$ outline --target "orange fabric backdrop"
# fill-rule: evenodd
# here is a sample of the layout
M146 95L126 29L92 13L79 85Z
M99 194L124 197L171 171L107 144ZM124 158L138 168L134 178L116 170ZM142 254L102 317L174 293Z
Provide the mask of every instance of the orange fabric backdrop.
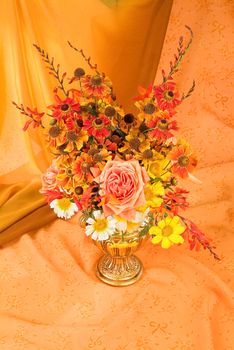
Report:
M199 164L196 176L203 182L201 186L185 181L181 184L190 190L191 208L186 212L215 242L218 254L223 258L220 262L214 261L207 251L197 253L188 251L184 246L163 250L148 243L139 253L145 267L143 278L135 285L125 288L116 288L105 285L98 281L94 273L95 263L100 253L78 227L78 217L68 222L57 220L5 245L0 251L0 349L49 350L87 350L156 350L233 350L233 344L233 214L233 120L231 116L232 106L232 56L234 51L231 43L233 1L196 0L192 2L175 0L173 6L159 67L168 67L168 62L175 51L177 38L184 31L184 24L189 24L193 28L195 39L191 51L184 61L177 79L180 89L189 89L192 78L196 78L197 88L192 97L181 106L177 117L182 133L198 152ZM5 13L1 21L5 38L1 64L8 58L8 71L0 68L2 96L1 110L9 119L2 118L1 157L0 161L3 185L21 182L18 186L11 187L11 194L17 194L20 188L24 191L25 182L31 184L32 190L38 188L40 171L48 164L49 159L43 147L42 136L35 133L26 136L20 130L21 121L8 102L12 99L41 107L44 102L50 104L52 81L44 78L46 73L28 48L34 40L56 54L57 59L72 72L81 62L62 43L68 38L89 52L112 78L124 103L135 93L136 82L148 84L154 77L160 52L160 44L154 52L155 41L151 31L158 32L154 16L161 9L166 18L169 14L170 0L166 9L155 5L158 1L130 1L120 16L116 7L105 6L113 2L86 1L84 6L80 1L18 1L3 1ZM109 37L114 38L114 57L120 58L117 53L123 52L122 42L124 37L123 23L128 23L139 40L129 48L126 57L126 65L107 58L110 41ZM26 213L17 214L18 219L25 217L25 230L33 229L28 223ZM75 34L78 24L87 34L77 39ZM128 74L128 68L134 59L139 63ZM121 73L127 76L122 93L121 88ZM88 43L94 28L98 30L93 33L97 40ZM44 208L40 198L35 198L38 207ZM140 14L149 20L144 26ZM140 30L133 26L134 21L138 22ZM46 34L41 31L44 20ZM135 68L136 75L135 80L131 80ZM159 69L156 81L161 81ZM121 26L120 37L116 35ZM23 43L24 50L18 52ZM21 56L22 62L16 61Z

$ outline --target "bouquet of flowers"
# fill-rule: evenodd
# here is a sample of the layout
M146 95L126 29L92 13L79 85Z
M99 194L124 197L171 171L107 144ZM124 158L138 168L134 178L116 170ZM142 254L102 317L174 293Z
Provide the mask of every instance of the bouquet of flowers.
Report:
M176 118L176 109L184 100L190 96L195 86L194 82L188 92L179 94L173 77L192 42L193 34L189 26L190 40L185 45L183 37L180 38L176 54L168 72L162 71L162 82L155 86L151 84L147 89L139 87L139 95L133 99L138 113L126 113L116 100L110 79L91 63L90 57L86 57L83 50L78 49L68 42L71 47L82 55L93 74L86 74L83 68L77 68L72 78L68 79L66 73L60 73L60 67L54 64L54 59L38 46L34 45L49 69L49 73L53 75L57 81L57 86L54 91L54 103L47 107L47 113L40 113L36 110L13 103L27 119L23 129L42 127L45 135L45 139L53 158L52 164L42 177L42 187L40 191L45 197L49 205L60 218L69 219L77 212L81 212L81 223L85 228L86 234L94 240L103 241L118 233L123 241L126 233L137 231L140 236L151 234L153 244L160 244L162 249L188 242L190 249L197 249L201 246L210 251L217 260L218 258L209 240L194 223L179 213L189 206L186 197L189 191L177 186L177 178L193 178L192 173L197 164L196 158L189 144L185 140L174 136L178 129Z

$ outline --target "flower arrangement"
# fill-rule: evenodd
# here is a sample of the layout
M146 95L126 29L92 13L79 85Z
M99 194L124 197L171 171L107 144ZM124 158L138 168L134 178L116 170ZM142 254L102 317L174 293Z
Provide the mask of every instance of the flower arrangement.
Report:
M93 74L86 74L83 68L76 68L73 77L67 80L67 89L65 84L66 73L61 74L59 65L55 66L54 61L40 46L34 45L49 69L49 73L53 75L57 81L57 86L54 91L54 103L47 107L47 113L40 113L36 110L13 103L27 119L23 129L39 127L43 129L47 145L53 156L52 164L42 177L42 187L40 191L59 218L70 219L76 212L81 212L81 223L85 228L86 234L99 241L107 240L113 234L119 234L120 242L124 242L124 235L128 232L137 231L140 236L150 234L153 244L160 244L162 248L167 248L187 242L190 248L198 250L201 246L211 252L215 259L219 259L210 241L193 222L181 215L180 210L184 211L189 205L186 198L188 191L177 186L177 178L194 178L192 173L197 164L196 157L187 141L174 135L178 128L176 117L176 109L194 91L195 81L187 93L179 94L173 77L192 42L193 36L191 29L187 27L190 33L190 39L186 45L182 36L180 39L174 61L170 63L169 73L162 72L162 82L155 86L151 84L147 89L139 87L139 96L134 98L137 113L126 113L116 100L111 81L105 74L100 72L82 50L76 48L69 42L70 46L81 54L91 70Z

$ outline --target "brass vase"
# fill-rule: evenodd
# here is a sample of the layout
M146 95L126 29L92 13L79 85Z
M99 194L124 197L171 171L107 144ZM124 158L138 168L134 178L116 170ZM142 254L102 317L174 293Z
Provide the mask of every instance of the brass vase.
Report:
M99 260L96 267L96 274L99 279L108 284L114 286L125 286L130 285L138 281L142 274L142 264L138 257L132 254L137 251L145 242L148 239L149 235L139 236L139 232L134 232L132 233L126 233L123 235L119 234L115 234L109 237L109 239L104 241L94 241L95 245L102 251L105 253Z

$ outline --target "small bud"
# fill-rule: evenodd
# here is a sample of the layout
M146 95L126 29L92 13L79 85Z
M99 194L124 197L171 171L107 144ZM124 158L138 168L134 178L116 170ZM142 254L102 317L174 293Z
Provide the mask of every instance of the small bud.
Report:
M83 68L77 68L74 72L74 76L79 78L85 75L85 72Z
M50 122L51 127L52 126L56 124L57 122L58 121L54 118L52 118Z
M75 193L78 195L84 194L83 193L83 188L81 186L77 186L75 189Z

